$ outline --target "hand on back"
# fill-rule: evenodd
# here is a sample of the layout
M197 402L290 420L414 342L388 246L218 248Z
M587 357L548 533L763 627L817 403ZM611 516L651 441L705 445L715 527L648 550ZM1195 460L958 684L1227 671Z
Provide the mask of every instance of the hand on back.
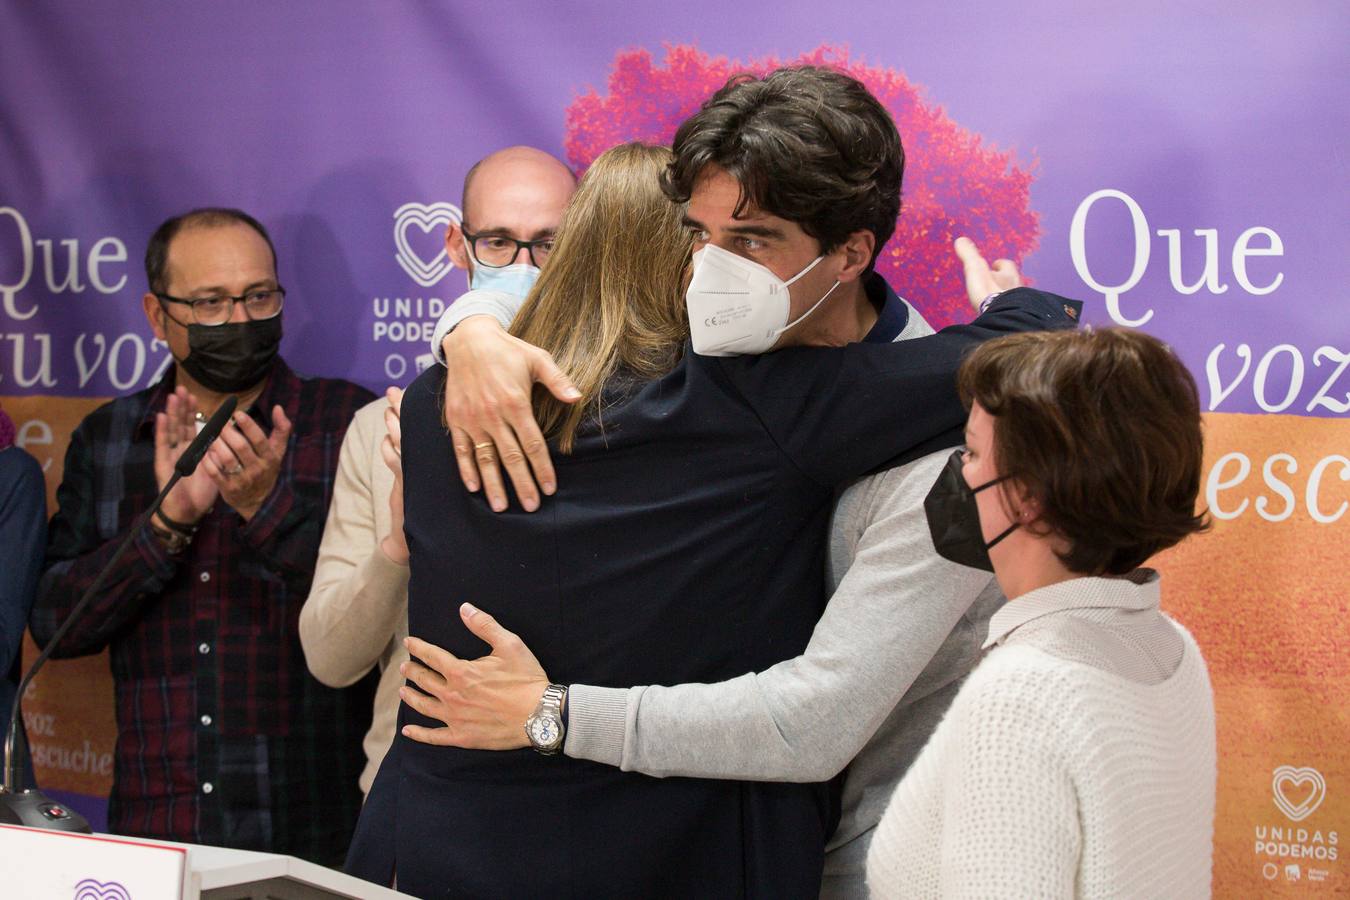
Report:
M404 736L422 743L471 749L502 750L528 747L524 725L550 681L533 653L517 635L500 625L493 617L464 602L459 613L469 631L492 647L489 655L472 660L461 659L437 646L411 636L403 642L413 658L401 665L401 673L412 683L400 688L400 699L419 713L443 724L434 728L410 724L401 729Z

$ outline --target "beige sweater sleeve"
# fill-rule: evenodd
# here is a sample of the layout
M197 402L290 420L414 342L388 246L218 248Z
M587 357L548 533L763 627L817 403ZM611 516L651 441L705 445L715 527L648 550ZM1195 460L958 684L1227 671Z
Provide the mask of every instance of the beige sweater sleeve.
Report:
M332 499L318 557L312 588L299 617L300 638L310 672L321 682L335 688L352 685L376 665L405 616L409 567L390 560L379 545L391 527L388 499L394 480L379 454L385 431L383 412L387 402L380 398L358 411L342 445Z

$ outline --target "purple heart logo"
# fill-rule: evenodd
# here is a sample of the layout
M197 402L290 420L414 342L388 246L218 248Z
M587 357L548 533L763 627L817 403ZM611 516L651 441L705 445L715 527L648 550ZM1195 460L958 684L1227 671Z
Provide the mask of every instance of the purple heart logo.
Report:
M84 879L76 885L74 900L132 900L130 894L121 884L114 881L104 883L91 879Z

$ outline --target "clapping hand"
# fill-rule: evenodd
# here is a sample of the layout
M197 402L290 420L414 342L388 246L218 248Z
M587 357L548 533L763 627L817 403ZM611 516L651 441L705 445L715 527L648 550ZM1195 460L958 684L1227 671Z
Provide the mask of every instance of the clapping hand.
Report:
M237 411L204 457L201 466L219 490L221 497L247 521L252 518L275 486L293 425L280 406L274 406L272 412L273 427L269 436L244 410Z
M158 486L161 491L172 477L176 463L197 434L197 402L185 387L179 386L167 399L164 411L156 414L154 444L154 470ZM199 464L193 474L181 479L162 504L162 514L167 520L184 525L193 525L204 515L219 496L217 485L205 470L205 466Z
M410 556L404 531L403 481L401 458L401 403L403 390L392 386L385 392L389 404L384 415L387 432L381 443L381 453L384 463L393 472L394 482L388 501L390 510L390 532L382 539L381 546L385 554L393 561L400 564L407 564Z

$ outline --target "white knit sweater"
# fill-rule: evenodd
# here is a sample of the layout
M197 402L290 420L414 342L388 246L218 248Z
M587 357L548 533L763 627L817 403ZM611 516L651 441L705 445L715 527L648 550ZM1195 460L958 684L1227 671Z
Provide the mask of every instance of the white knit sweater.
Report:
M1046 652L1038 636L994 648L964 685L943 721L898 788L874 836L868 863L868 885L874 897L1046 897L1177 898L1208 897L1210 889L1216 761L1212 693L1203 659L1192 637L1173 622L1185 643L1181 663L1171 677L1150 685Z

